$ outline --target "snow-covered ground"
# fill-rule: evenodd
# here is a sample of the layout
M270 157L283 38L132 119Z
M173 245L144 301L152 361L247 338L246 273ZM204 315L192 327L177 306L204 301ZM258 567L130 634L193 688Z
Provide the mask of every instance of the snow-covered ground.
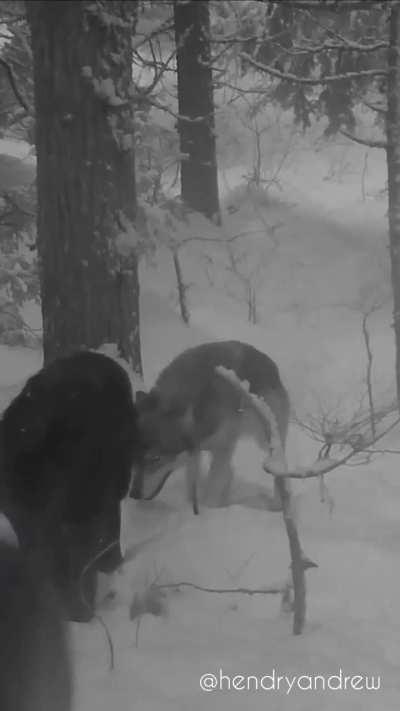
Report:
M137 546L137 554L111 582L116 594L112 602L104 603L101 612L113 639L116 669L110 673L106 638L100 625L70 625L76 672L75 711L164 711L258 709L309 711L339 709L397 711L400 691L400 577L398 566L400 543L400 485L397 455L385 455L364 466L339 469L327 479L331 506L320 501L319 485L315 481L297 485L300 533L305 551L320 567L308 572L307 627L301 637L291 635L291 616L281 611L279 596L212 594L188 588L166 590L160 617L148 614L131 621L129 611L135 594L144 596L150 585L186 581L202 586L225 588L269 586L287 579L289 559L288 546L281 515L257 508L257 494L266 482L260 467L260 454L250 442L239 445L236 460L237 477L232 506L218 510L204 510L195 518L184 498L181 473L172 477L156 501L145 503L127 502L124 508L124 539L128 547ZM317 412L318 408L351 409L363 393L366 359L361 330L362 311L375 302L384 304L370 320L374 365L374 383L378 400L394 393L394 347L390 319L385 202L376 196L385 183L383 155L370 151L365 201L359 188L364 153L356 147L349 148L344 161L341 146L315 150L300 150L280 177L284 190L256 209L243 200L231 230L259 229L261 219L284 224L277 233L279 248L271 253L259 292L260 322L256 327L245 322L245 305L230 301L220 288L211 289L204 278L198 248L186 249L183 260L186 281L194 284L190 292L192 323L188 329L180 321L170 298L174 283L169 263L142 269L142 340L146 382L149 386L162 366L186 346L218 338L236 338L252 343L277 360L297 412ZM0 405L6 404L28 374L40 366L40 353L2 347L0 351ZM342 677L355 675L380 677L380 690L320 690L305 690L310 682L304 678L288 692L293 675L324 675L325 681L341 672ZM292 465L311 463L317 446L293 425L289 436L288 457ZM200 678L207 673L222 677L222 690L201 691ZM324 180L334 162L347 166L338 179ZM273 675L287 677L279 691L270 690ZM232 169L223 184L233 189L239 180ZM251 676L249 691L243 689L248 681L233 680L234 675ZM398 447L398 434L392 434L387 446Z

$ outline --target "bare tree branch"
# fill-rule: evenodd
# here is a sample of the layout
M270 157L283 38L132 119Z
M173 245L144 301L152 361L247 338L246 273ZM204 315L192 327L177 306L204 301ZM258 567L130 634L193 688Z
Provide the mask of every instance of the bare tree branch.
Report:
M379 51L388 48L389 44L386 42L378 42L371 44L365 44L347 41L344 37L344 41L335 43L327 40L320 45L302 45L294 44L292 45L293 49L287 48L280 44L275 43L281 51L291 56L296 56L317 54L329 51L356 51L360 53L366 53Z
M368 318L373 312L377 310L377 307L373 307L363 315L362 324L362 331L366 350L367 358L366 381L370 416L371 434L374 440L376 436L376 421L372 385L372 375L373 355L371 347L370 336L368 325Z
M6 61L0 57L0 66L2 66L6 73L9 81L10 86L14 94L16 99L25 111L27 115L30 113L30 108L18 88L11 65Z
M370 0L367 2L364 0L323 0L321 3L321 0L290 0L291 7L301 10L309 10L313 11L317 9L324 11L331 11L335 12L339 10L366 10L369 6L381 4L382 0ZM395 4L399 0L386 0L387 5Z
M243 587L233 588L215 588L205 587L188 582L178 582L176 583L163 584L157 585L157 589L174 589L180 587L187 587L204 592L222 594L243 594L247 595L272 594L278 594L283 593L286 588L286 583L278 585L261 588L255 588L255 589Z
M135 51L155 37L173 30L174 26L173 20L168 18L165 22L161 23L158 27L154 28L151 32L147 33L140 33L140 32L135 35L135 39L132 43L132 49Z
M357 455L361 454L366 451L371 452L370 447L380 440L395 428L400 422L400 417L373 439L367 442L359 449L353 449L346 455L339 459L322 459L315 463L311 468L300 469L296 471L284 472L280 472L272 465L268 461L264 463L263 467L266 472L278 477L300 479L316 478L347 464L353 458Z
M385 77L388 73L388 69L376 69L345 72L341 74L328 75L317 78L303 77L287 72L283 72L270 65L265 64L256 60L248 54L240 51L239 55L242 59L248 62L252 67L273 77L288 81L295 83L312 86L316 86L323 85L345 80L355 80L368 77L370 78L382 76Z
M340 133L344 136L353 141L357 143L371 148L375 148L386 149L387 147L387 142L382 140L376 139L377 140L369 139L365 139L355 135L343 129L340 129Z
M363 103L366 107L375 112L381 115L386 116L387 112L387 107L380 105L373 104L365 100L364 99Z

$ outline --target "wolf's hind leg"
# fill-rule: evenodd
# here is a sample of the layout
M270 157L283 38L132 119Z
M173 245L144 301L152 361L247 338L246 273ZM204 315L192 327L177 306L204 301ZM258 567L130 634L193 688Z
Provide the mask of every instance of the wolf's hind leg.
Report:
M186 465L185 471L188 500L192 502L193 509L193 513L197 515L199 513L198 498L198 489L201 471L201 451L190 452Z
M224 442L211 452L212 457L206 483L205 494L205 501L208 506L224 506L228 504L229 498L234 472L232 464L232 459L236 443L236 437Z

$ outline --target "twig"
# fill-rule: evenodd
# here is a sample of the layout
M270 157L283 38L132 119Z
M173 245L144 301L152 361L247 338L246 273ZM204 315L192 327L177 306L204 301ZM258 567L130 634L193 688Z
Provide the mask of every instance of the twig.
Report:
M7 308L0 308L0 314L2 313L12 318L21 325L21 327L30 333L36 338L38 338L37 333L41 333L42 329L38 328L39 329L34 329L27 324L22 318L22 317L18 315L7 310Z
M148 33L137 33L134 40L132 40L132 48L135 52L137 49L151 40L152 38L168 32L173 29L174 25L172 20L168 18L167 20L163 22Z
M368 397L370 420L372 438L375 439L376 435L376 423L375 412L372 388L372 373L373 357L370 340L370 336L367 324L368 318L375 309L371 309L363 315L362 324L362 329L365 345L367 357L366 378L367 393Z
M400 422L400 418L398 418L373 440L365 443L360 449L354 449L345 456L339 459L326 459L320 460L314 464L315 468L311 468L302 470L282 472L272 467L268 461L264 463L263 467L266 472L271 474L276 477L283 478L305 479L310 478L315 478L330 472L340 467L345 465L354 457L361 454L369 448L395 428Z
M400 454L400 450L392 449L388 449L384 448L386 449L371 449L373 450L366 449L362 451L366 453L367 454L387 454L396 455Z
M323 10L327 11L328 10L336 13L339 10L364 10L368 8L364 0L324 0L323 6ZM301 10L310 10L312 11L321 9L321 0L291 0L291 7ZM379 4L378 0L370 0L369 6ZM386 0L387 4L392 4L398 0Z
M188 325L190 321L190 316L187 301L187 297L188 285L184 283L182 267L179 255L178 250L174 249L172 252L175 273L177 281L177 285L179 304L182 321L187 325Z
M303 77L287 72L283 72L270 65L265 64L256 60L248 54L240 51L239 56L250 64L253 68L265 73L273 77L299 84L314 86L329 84L340 81L365 78L366 77L372 78L381 76L385 77L388 73L388 69L376 69L355 71L351 71L333 75L327 75L317 78Z
M139 634L142 618L141 616L138 616L136 621L135 636L135 647L138 648L139 646Z
M185 245L191 242L206 242L220 244L224 245L229 244L235 241L244 237L249 236L253 234L263 234L262 228L257 230L253 230L242 232L232 236L228 237L209 237L197 236L189 237L184 239L179 242L179 246ZM271 226L272 228L275 226Z
M365 202L366 196L366 192L365 185L366 177L368 170L368 151L366 151L364 155L363 166L361 178L361 190L362 198L363 202Z
M294 56L306 54L316 54L328 51L354 51L362 53L363 52L367 53L376 51L387 50L389 45L386 41L381 41L370 44L365 44L348 40L346 38L345 43L341 42L336 43L326 39L321 45L299 45L294 42L292 51L280 44L278 45L281 50L288 54Z
M6 73L12 90L18 102L22 107L25 110L26 114L30 114L30 108L18 88L11 65L7 61L0 57L0 64L4 69Z
M373 104L365 100L364 99L363 103L366 107L375 112L383 116L387 116L387 107L386 107L382 105Z
M279 594L284 592L286 584L282 584L263 588L255 588L255 589L243 587L231 588L213 588L200 586L189 582L180 582L176 583L172 583L156 585L157 589L174 589L180 587L187 587L208 593L225 594L242 594L246 595L271 594Z
M310 435L317 442L332 445L351 445L357 439L369 424L370 420L369 412L363 407L363 401L367 394L365 392L362 396L359 408L354 414L350 421L341 423L338 419L328 413L320 412L320 416L307 415L307 421L303 421L294 413L292 414L291 421ZM378 409L375 409L375 424L377 425L389 416L398 411L397 402L393 402Z
M356 143L366 146L370 148L374 148L387 149L387 141L376 139L378 140L369 139L365 139L355 135L343 129L340 129L340 133L344 136Z
M90 560L84 567L80 575L79 582L80 595L83 603L92 614L94 619L101 625L105 633L108 645L110 655L109 670L113 671L115 666L114 663L114 646L110 632L102 617L94 611L93 607L89 602L86 597L83 585L84 578L87 573L94 564L98 560L106 553L118 544L119 546L119 539L110 543Z

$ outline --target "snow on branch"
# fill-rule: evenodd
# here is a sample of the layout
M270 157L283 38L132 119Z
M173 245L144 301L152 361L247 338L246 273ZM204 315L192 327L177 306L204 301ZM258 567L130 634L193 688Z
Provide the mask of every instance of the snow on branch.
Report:
M217 366L216 371L232 384L235 389L240 391L246 398L256 414L259 418L266 431L266 435L270 443L271 456L268 461L273 460L273 468L277 475L283 476L287 476L287 467L282 444L276 419L271 409L265 400L250 392L250 385L248 381L241 381L237 376L235 372L222 366Z
M368 4L365 0L323 0L323 4L320 0L291 0L290 4L292 8L303 10L308 10L312 11L316 10L320 10L336 12L342 10L368 10L371 5L377 5L381 4L381 0L369 0ZM386 0L388 5L397 2L397 0Z
M239 56L254 68L273 77L299 84L314 86L324 85L340 81L364 78L368 77L372 78L381 76L385 77L388 73L388 69L377 69L354 71L345 72L340 74L324 75L315 78L307 77L302 77L292 73L280 71L271 65L268 65L256 60L250 55L245 52L240 52Z
M293 43L291 50L279 44L279 49L286 54L290 56L313 55L330 51L370 53L387 49L389 45L387 42L378 42L369 44L365 44L346 40L342 42L332 42L331 40L327 40L319 45L310 45Z

